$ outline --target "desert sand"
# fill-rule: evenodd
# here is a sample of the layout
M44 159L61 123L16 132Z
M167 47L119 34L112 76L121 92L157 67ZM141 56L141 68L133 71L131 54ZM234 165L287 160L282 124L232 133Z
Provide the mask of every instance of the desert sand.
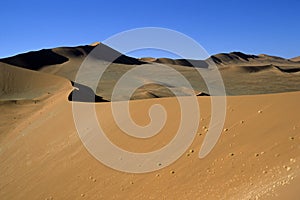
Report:
M231 96L227 96L227 114L223 132L214 149L204 159L199 159L198 153L209 126L211 111L210 96L197 97L201 111L201 118L195 140L187 151L174 163L158 171L142 174L127 173L114 170L97 161L85 148L79 138L72 116L72 103L89 104L89 102L74 102L67 100L73 89L71 82L79 66L90 47L52 49L51 52L58 52L68 58L64 63L57 62L44 65L24 62L1 62L0 67L1 72L0 135L0 199L227 199L266 199L270 200L281 199L299 199L300 171L300 112L299 101L300 97L298 63L264 55L253 58L245 58L252 61L235 61L235 55L240 60L244 55L228 54L216 56L220 61L220 71ZM155 150L167 144L176 133L180 119L179 106L176 97L170 97L155 85L142 88L135 94L138 100L129 101L132 118L140 125L149 124L148 110L151 105L158 104L164 106L168 114L166 125L158 135L146 140L133 138L123 133L116 124L112 116L111 107L112 102L102 102L95 105L99 122L113 143L126 150L136 152L147 152ZM112 69L122 66L128 71L134 65L157 63L155 59L144 59L144 63L131 57L124 57L117 63L113 63L109 77L116 77ZM102 91L97 91L97 95L109 100L113 80L107 79ZM175 62L173 67L187 74L192 73L188 67ZM199 84L197 90L207 92ZM260 85L251 85L260 80ZM227 61L227 56L234 57Z

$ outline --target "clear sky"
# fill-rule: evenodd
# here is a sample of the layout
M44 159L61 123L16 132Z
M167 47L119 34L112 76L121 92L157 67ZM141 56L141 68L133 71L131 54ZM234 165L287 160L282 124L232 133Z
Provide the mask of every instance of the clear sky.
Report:
M135 0L128 1L100 0L14 0L0 0L0 45L0 57L5 57L32 50L62 46L74 46L82 44L89 44L96 41L102 41L115 34L129 29L143 27L162 27L172 29L184 33L197 41L211 54L223 52L240 51L247 53L256 54L264 53L288 58L300 56L300 0L253 0L249 1L243 0L208 0L204 1L198 0L153 0L149 1ZM149 56L160 56L162 52L154 52L148 51Z

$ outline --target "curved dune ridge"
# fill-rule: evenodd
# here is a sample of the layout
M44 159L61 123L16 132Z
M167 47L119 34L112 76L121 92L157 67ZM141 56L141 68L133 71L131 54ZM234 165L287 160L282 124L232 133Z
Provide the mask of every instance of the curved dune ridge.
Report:
M4 65L0 65L0 101L5 101L9 100L10 101L33 100L37 100L50 95L60 89L68 85L70 86L70 82L67 80L60 77L55 76L42 73L25 69L19 68L10 65L6 65L2 64Z

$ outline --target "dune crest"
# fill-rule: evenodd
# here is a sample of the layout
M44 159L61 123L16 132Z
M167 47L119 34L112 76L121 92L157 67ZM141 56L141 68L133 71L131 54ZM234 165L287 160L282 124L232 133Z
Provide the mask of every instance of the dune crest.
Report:
M55 92L66 86L71 86L70 82L66 79L48 74L43 73L24 69L9 65L0 65L0 102L7 101L36 101L40 99L45 98L49 96Z

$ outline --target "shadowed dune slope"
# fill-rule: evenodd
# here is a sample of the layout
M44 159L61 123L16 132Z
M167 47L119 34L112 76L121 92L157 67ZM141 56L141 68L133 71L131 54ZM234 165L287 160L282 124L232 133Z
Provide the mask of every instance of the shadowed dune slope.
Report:
M271 93L295 91L300 91L300 63L292 60L263 54L257 55L250 55L239 52L225 53L217 54L206 60L177 59L161 58L144 58L138 59L126 56L102 43L96 43L92 45L73 47L62 47L17 55L9 58L0 59L0 66L9 63L19 67L38 70L38 71L63 77L71 81L76 82L76 77L78 70L88 54L91 62L89 68L84 72L85 80L79 83L90 88L99 77L95 77L99 69L106 68L94 92L95 95L110 101L113 89L118 80L126 73L138 65L143 65L144 69L144 73L140 73L130 77L131 81L151 83L157 83L157 80L148 80L147 74L156 74L161 80L162 85L168 85L163 80L171 80L176 75L174 74L157 70L162 65L167 65L175 69L186 77L197 92L210 93L201 75L192 66L203 72L209 72L210 69L208 63L214 61L220 72L228 95L262 94ZM170 97L174 95L167 88L152 86L138 88L133 97L128 97L123 94L117 94L119 100L132 99L158 98L163 97ZM178 87L175 90L180 91L180 95L191 94L185 89ZM127 92L131 86L123 84L119 91ZM176 84L169 84L169 86L174 88Z
M200 60L184 59L175 59L163 58L159 58L154 61L155 62L165 64L167 64L178 65L191 67L192 66L202 68L208 68L208 64L204 61Z
M34 70L38 70L45 66L59 64L61 64L68 61L69 59L52 51L51 49L45 49L38 51L34 51L22 54L17 55L12 57L0 59L0 62L28 69Z
M52 49L45 49L37 51L34 51L17 55L11 57L5 58L0 59L0 63L1 62L13 65L24 68L35 70L39 70L44 67L47 66L57 65L65 63L70 60L75 58L79 58L82 62L87 55L97 46L97 49L95 54L97 57L97 59L121 64L142 64L143 62L137 59L133 58L123 55L117 51L101 43L100 43L95 46L93 45L89 45L74 47L60 47Z
M222 68L219 70L229 70L242 72L249 73L253 73L267 71L272 71L277 72L275 71L286 73L296 73L300 71L300 65L299 67L297 66L295 67L291 66L286 68L277 66L272 64L268 65L264 65L258 66L260 65L254 66L256 65L250 66L238 66L231 68L230 67L226 68Z
M225 64L237 62L243 62L248 61L252 59L252 60L260 57L256 56L257 55L250 55L244 54L240 52L233 52L231 53L222 53L211 56L211 57L215 63L220 64Z
M228 65L232 65L233 66L238 65L242 66L246 64L254 64L252 65L259 64L265 64L265 63L281 65L288 65L295 64L295 62L291 60L275 56L272 56L265 54L254 55L246 54L239 52L233 52L229 53L222 53L211 56L212 60L219 65L224 66Z

